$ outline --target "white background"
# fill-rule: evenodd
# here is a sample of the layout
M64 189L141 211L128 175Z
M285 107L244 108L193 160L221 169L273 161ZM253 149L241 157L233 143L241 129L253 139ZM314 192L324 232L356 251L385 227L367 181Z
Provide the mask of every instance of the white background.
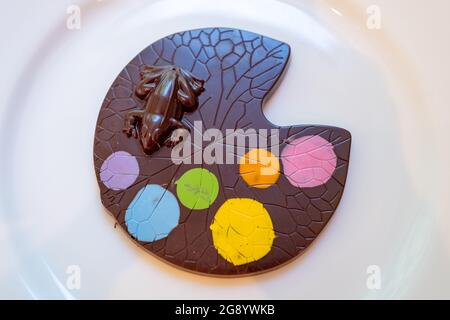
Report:
M446 0L269 0L247 1L240 0L92 1L5 1L0 14L1 68L0 113L0 298L213 298L362 298L450 298L450 215L450 147L448 130L450 123L450 2ZM292 50L291 61L283 82L264 109L268 118L278 124L327 124L347 128L353 136L349 174L342 201L330 223L306 253L287 266L264 275L235 279L220 279L196 275L173 268L151 256L135 245L122 231L113 228L114 221L101 206L93 168L92 147L96 119L102 101L113 79L135 54L156 40L177 31L209 26L224 26L246 29L290 43ZM81 5L81 30L66 29L67 7L72 4ZM377 264L381 269L381 290L368 290L366 268ZM70 264L81 267L81 289L68 289L66 269ZM367 29L367 7L376 4L381 11L381 30Z

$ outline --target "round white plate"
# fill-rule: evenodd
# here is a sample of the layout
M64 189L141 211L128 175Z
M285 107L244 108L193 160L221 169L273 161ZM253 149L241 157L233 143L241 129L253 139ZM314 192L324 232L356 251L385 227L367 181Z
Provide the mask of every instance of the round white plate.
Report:
M0 160L0 298L141 298L153 299L188 298L224 299L267 298L450 298L450 279L445 275L450 265L449 206L449 134L448 86L450 70L449 22L445 15L450 9L449 1L364 0L282 1L268 0L248 1L212 0L122 1L47 1L33 2L24 1L9 3L0 20L0 38L4 41L1 54L3 82L0 91L0 149L2 153ZM102 207L94 173L92 152L95 124L102 100L116 75L137 53L157 39L178 31L211 26L234 27L256 32L289 43L292 49L291 61L282 83L265 107L266 116L276 124L318 124L339 126L351 131L353 139L348 179L341 203L330 223L304 255L287 266L262 275L236 279L219 279L196 275L170 267L137 247L122 231L114 228L114 221ZM80 28L73 29L78 9L81 15Z

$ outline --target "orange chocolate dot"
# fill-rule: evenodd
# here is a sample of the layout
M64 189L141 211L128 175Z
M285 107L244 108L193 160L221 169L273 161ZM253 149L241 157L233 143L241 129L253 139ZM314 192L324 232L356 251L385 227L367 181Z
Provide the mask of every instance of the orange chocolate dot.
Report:
M249 186L259 188L267 188L274 184L278 180L280 172L280 163L278 158L271 152L265 149L259 149L255 148L246 153L240 160L240 174L244 180Z

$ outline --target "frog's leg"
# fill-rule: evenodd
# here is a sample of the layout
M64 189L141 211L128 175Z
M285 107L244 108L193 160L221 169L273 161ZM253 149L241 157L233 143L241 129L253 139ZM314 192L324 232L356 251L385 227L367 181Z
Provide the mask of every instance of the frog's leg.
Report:
M153 141L157 142L161 139L162 133L162 131L159 127L157 128L152 132L151 137L152 137Z
M185 78L180 76L178 79L179 89L177 92L177 98L180 103L181 103L183 107L183 111L188 112L192 112L196 110L198 106L198 101L197 96Z
M171 129L182 129L186 131L186 132L190 132L190 130L188 126L182 122L174 118L170 118L169 123ZM165 142L165 146L169 147L173 147L182 141L185 135L184 134L180 135L174 137L174 133L173 131L171 135Z
M146 82L149 80L145 79L144 79L138 84L135 90L135 95L141 99L147 99L154 91L156 87L156 84L154 83L150 83Z
M175 129L184 129L188 131L190 131L189 127L181 121L174 118L170 118L169 121L170 128Z
M192 112L196 110L198 105L197 101L197 97L193 95L186 94L183 90L179 89L177 94L178 98L178 99L181 103L183 107L183 111L188 112Z
M125 118L125 123L123 128L123 132L127 134L128 137L132 136L135 138L139 137L138 136L137 127L138 125L141 121L144 114L144 110L136 110L128 112Z
M147 99L154 91L156 87L156 83L161 76L165 68L161 68L152 66L146 66L140 71L141 79L135 90L135 95L141 99Z
M180 72L183 78L187 83L192 90L194 94L198 96L199 95L204 91L204 85L205 81L198 78L188 71L180 68Z

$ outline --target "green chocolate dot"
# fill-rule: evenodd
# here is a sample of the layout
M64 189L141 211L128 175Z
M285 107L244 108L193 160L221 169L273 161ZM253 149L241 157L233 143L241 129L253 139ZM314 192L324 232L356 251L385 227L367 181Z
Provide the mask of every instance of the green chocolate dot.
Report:
M215 175L207 169L201 168L194 168L184 173L176 183L176 190L178 198L184 206L190 209L200 210L208 208L215 200L218 194L219 188L218 181Z

